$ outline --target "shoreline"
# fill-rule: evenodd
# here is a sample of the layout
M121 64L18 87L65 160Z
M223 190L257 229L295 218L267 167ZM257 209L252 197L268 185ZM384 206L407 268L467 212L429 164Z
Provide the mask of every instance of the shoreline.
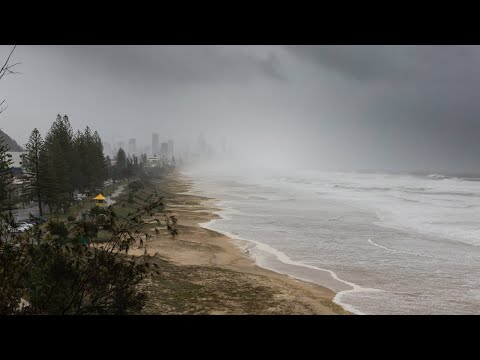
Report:
M367 315L349 304L343 303L340 299L343 294L352 292L381 291L377 289L365 288L346 280L340 279L334 271L327 269L301 263L293 260L286 254L268 245L254 240L242 238L227 231L223 231L210 226L217 221L225 218L221 213L229 210L220 207L219 211L213 212L218 216L206 222L197 224L201 227L224 235L237 246L238 250L246 257L252 260L255 264L261 268L289 278L308 283L331 290L335 293L332 302L338 305L353 315ZM251 249L247 249L248 245L241 245L240 242L248 244L255 244L255 249L260 248L277 258L278 261L287 266L293 266L328 273L332 280L338 283L347 285L349 288L340 290L336 290L323 284L307 278L298 276L287 271L282 272L271 265L261 265L258 260L258 256L253 255ZM214 203L217 207L222 200L209 197L204 201ZM184 194L195 196L193 191Z
M206 228L205 224L221 218L218 212L222 210L216 207L216 199L191 194L193 180L177 172L157 181L156 188L165 199L167 209L177 216L179 234L175 239L165 236L150 239L145 248L132 249L132 254L141 255L146 250L151 255L155 255L175 267L175 273L182 272L183 279L187 276L190 282L184 286L201 286L194 291L201 292L201 297L194 292L187 293L190 298L188 304L183 304L180 310L177 303L171 302L167 305L158 297L163 296L165 291L160 288L160 283L166 281L166 275L154 280L149 285L149 292L159 294L152 296L146 313L191 313L226 314L352 314L333 301L338 293L314 283L305 281L261 267L240 248L239 241L220 232ZM177 296L176 301L181 303L183 298ZM172 289L168 296L176 297Z

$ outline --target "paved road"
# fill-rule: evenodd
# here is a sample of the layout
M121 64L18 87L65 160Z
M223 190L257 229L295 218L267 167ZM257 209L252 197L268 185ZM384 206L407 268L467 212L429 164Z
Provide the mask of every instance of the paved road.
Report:
M28 219L30 213L34 215L34 216L38 216L39 214L38 204L34 203L34 204L28 206L23 209L23 208L13 210L12 212L16 219L17 220L21 220Z
M105 201L107 206L113 205L116 201L114 198L118 197L123 191L126 185L122 184L109 196L106 197L106 201Z

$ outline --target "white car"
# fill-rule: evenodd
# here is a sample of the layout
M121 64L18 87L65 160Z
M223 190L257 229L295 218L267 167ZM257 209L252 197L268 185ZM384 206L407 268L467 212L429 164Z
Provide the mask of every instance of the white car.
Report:
M86 194L81 194L79 193L74 195L74 200L79 201L81 201L87 197Z
M34 227L34 225L30 223L25 221L22 221L17 223L17 227L16 228L17 232L24 232L29 230Z

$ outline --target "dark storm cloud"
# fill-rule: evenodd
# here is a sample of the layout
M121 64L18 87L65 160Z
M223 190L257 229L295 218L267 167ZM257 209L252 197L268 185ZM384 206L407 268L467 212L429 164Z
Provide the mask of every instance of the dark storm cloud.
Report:
M397 78L404 65L393 57L389 52L377 46L344 46L340 45L328 46L303 46L293 45L289 47L293 52L306 59L334 71L358 80L370 80L393 79Z
M459 76L475 75L475 70L478 64L479 52L477 48L465 46L400 46L356 45L351 46L339 45L299 46L294 45L286 47L297 55L312 62L349 77L362 81L394 81L411 80L436 82L440 80L459 80Z
M139 46L71 46L58 49L59 55L70 61L78 63L80 67L102 76L106 75L117 81L123 80L144 85L153 83L158 86L165 84L169 85L195 83L243 83L260 76L264 76L275 79L283 79L277 58L272 54L267 58L260 58L234 47L202 46L153 46L149 47Z
M27 140L30 132L24 129L37 127L45 134L57 113L68 114L75 129L87 126L98 130L105 140L112 143L135 137L142 146L150 145L152 132L161 132L162 140L172 136L180 143L194 141L200 133L208 134L211 139L225 136L242 126L246 129L259 119L246 118L258 112L248 105L253 100L262 99L263 90L255 93L256 86L265 83L277 84L285 82L285 73L282 68L282 63L272 47L238 46L18 46L14 59L22 62L22 75L11 78L1 84L0 89L9 102L9 111L1 118L4 130L23 145ZM0 60L11 48L0 46Z
M361 111L351 113L350 123L352 128L360 124L369 134L368 139L380 146L370 146L370 154L377 152L376 156L380 158L379 152L384 153L383 164L394 158L396 163L389 166L425 168L429 166L445 169L479 169L477 160L480 156L480 104L478 97L480 90L480 52L477 46L287 46L288 50L299 58L327 71L337 73L345 83L341 96L347 108L357 104ZM352 87L358 90L352 92Z
M150 144L152 132L159 132L164 138L174 137L179 145L194 144L200 132L213 142L227 137L247 162L257 161L260 167L265 164L352 169L377 169L441 171L480 171L480 51L478 46L18 46L14 61L22 61L21 76L4 79L0 85L0 98L6 98L9 104L8 111L2 115L2 129L23 145L27 141L30 129L35 126L45 133L57 113L68 113L75 127L91 126L110 142L124 141L133 136L144 145ZM0 47L0 59L9 51L10 47Z

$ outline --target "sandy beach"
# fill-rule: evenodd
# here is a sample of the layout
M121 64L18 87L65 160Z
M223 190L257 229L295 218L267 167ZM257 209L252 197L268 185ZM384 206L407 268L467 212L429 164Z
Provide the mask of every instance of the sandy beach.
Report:
M235 241L220 233L202 228L200 224L219 217L215 213L215 199L186 194L191 188L191 180L176 173L156 182L157 191L165 198L167 209L178 217L178 236L172 239L163 228L159 237L154 236L148 242L146 249L150 255L156 254L155 259L162 269L161 274L155 276L144 286L150 297L144 312L150 314L348 314L348 312L332 302L335 292L314 284L301 281L259 267L236 245ZM131 253L137 255L144 254L145 248L134 248Z

